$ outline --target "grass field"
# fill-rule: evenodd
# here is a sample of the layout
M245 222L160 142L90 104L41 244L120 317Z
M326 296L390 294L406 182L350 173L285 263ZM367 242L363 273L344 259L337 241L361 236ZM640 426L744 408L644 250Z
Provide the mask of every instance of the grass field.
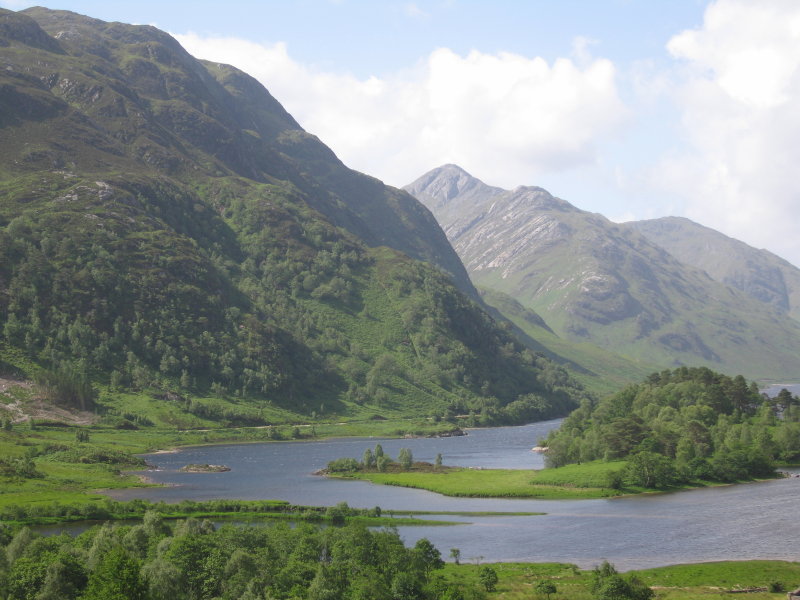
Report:
M800 563L779 561L729 561L671 566L631 572L642 580L655 591L657 600L700 600L731 599L731 591L745 589L766 588L777 583L786 590L794 589L800 585ZM572 565L555 563L498 563L489 565L497 572L499 579L496 592L489 594L489 599L508 600L536 599L547 600L544 595L537 594L535 587L541 580L548 580L556 584L557 592L550 599L591 600L595 597L591 593L591 570L580 570ZM448 563L441 575L449 580L477 584L480 565ZM746 600L778 600L786 597L785 592L765 592L744 593Z

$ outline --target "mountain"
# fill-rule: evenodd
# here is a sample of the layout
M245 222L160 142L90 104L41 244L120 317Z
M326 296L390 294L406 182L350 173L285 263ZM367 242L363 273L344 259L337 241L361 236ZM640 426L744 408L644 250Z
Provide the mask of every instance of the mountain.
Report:
M344 414L441 414L473 410L486 421L561 414L584 393L557 365L525 349L481 309L466 271L430 212L410 195L347 168L320 140L303 130L259 82L233 67L194 59L173 38L153 27L108 23L68 12L34 8L20 12L0 11L0 304L3 360L20 348L56 381L105 381L116 390L151 390L158 397L174 398L190 392L241 401L264 400L295 411ZM245 408L204 405L199 412L241 416Z
M686 265L631 227L615 224L601 215L583 211L537 187L520 187L509 191L485 185L454 165L447 165L427 173L405 188L433 211L477 286L503 292L540 315L558 336L574 341L588 342L635 360L667 367L679 365L709 365L716 369L757 378L796 377L800 369L800 328L794 320L746 294L717 282L700 269Z
M682 217L666 217L657 219L625 223L668 251L680 261L703 270L716 280L741 291L788 314L796 320L800 320L800 269L783 259L764 249L757 249L714 230Z
M504 319L513 323L516 336L527 346L533 350L541 353L567 368L573 376L589 390L601 397L615 393L632 383L641 380L660 368L658 364L627 358L588 342L569 339L554 332L539 315L505 293L493 289L481 288L480 292L484 303Z

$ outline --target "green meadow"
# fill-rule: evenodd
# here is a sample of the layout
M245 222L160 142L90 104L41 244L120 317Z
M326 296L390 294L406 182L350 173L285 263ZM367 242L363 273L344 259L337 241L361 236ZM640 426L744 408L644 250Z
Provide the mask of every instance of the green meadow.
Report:
M769 589L795 589L800 583L800 563L795 562L754 560L750 561L730 561L680 565L633 571L623 574L626 578L634 574L655 592L655 598L659 600L710 600L731 598L731 593L740 590L755 590L766 587L766 591L751 591L743 596L750 600L774 600L786 598L786 592L770 592ZM582 570L570 564L552 563L497 563L488 565L498 574L497 588L488 598L500 600L521 600L525 599L548 600L544 594L537 592L537 585L543 581L553 582L557 590L549 599L587 600L597 598L591 591L592 570ZM454 581L461 581L467 584L476 583L482 565L448 563L442 573L445 578Z

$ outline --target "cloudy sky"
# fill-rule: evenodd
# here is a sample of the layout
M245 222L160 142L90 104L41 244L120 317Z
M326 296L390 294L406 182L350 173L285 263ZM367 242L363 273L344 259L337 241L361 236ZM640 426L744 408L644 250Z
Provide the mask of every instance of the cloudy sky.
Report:
M104 0L41 0L51 8L64 8L106 20L153 24L173 34L195 56L236 65L259 79L307 130L318 135L348 165L400 187L440 164L455 163L489 184L501 186L538 185L584 209L601 213L616 221L681 215L800 263L800 0L416 0L226 0L108 2ZM19 0L0 0L0 6L17 10L30 4Z

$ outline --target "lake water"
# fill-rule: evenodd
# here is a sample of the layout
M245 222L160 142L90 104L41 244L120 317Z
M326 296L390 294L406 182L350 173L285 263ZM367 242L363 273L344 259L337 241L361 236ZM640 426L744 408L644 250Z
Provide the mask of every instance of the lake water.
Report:
M794 383L789 384L773 384L761 390L772 398L776 396L781 390L785 388L794 395L800 394L800 384Z
M360 459L365 449L378 443L394 458L403 446L412 450L415 460L433 461L437 453L442 453L445 465L492 468L542 468L542 456L530 451L540 438L559 424L557 420L523 426L474 430L464 437L423 439L337 439L320 442L285 442L187 448L176 453L147 455L146 459L160 469L146 473L154 480L172 487L121 490L111 493L117 499L143 498L170 502L185 499L239 498L244 499L279 499L305 505L331 505L344 501L354 507L419 510L547 512L545 516L517 517L447 517L470 524L454 527L399 527L402 536L408 544L427 536L446 556L451 548L460 548L463 561L494 561L569 562L587 568L608 560L623 570L681 563L719 560L770 559L800 560L797 540L800 535L796 506L800 491L800 478L629 498L559 501L451 498L421 490L383 486L360 481L331 480L312 474L335 458L349 456ZM181 474L177 469L189 463L224 464L232 468L228 473Z

